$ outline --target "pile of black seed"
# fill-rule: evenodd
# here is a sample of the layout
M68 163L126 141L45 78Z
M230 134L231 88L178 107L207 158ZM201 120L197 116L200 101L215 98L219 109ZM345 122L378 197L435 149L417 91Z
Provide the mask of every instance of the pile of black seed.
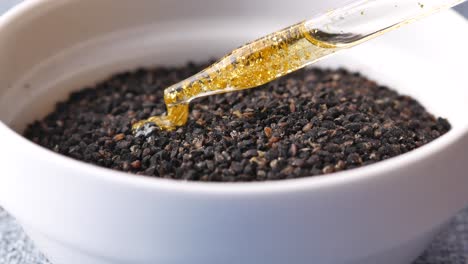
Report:
M26 129L25 136L35 142L54 151L76 159L112 169L165 178L201 181L261 181L303 177L330 173L370 164L399 155L419 147L439 137L450 129L449 121L432 116L414 99L399 94L359 75L342 69L338 70L309 69L300 71L256 89L201 98L192 103L190 119L187 125L171 132L148 127L144 133L134 136L131 130L132 123L150 116L162 114L165 110L162 97L164 88L199 71L206 65L189 64L181 68L162 68L138 70L117 75L95 86L73 93L68 100L57 104L55 111L42 120L34 122Z

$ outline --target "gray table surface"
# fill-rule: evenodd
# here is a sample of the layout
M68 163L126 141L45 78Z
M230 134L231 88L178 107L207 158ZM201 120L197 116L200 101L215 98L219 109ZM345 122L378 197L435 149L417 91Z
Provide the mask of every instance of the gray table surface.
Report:
M426 251L414 264L468 264L468 208L459 214L458 214ZM50 264L50 262L35 248L33 244L24 233L21 228L13 218L0 208L0 264ZM0 0L0 15L4 12L20 1L16 0ZM454 8L468 19L468 2Z

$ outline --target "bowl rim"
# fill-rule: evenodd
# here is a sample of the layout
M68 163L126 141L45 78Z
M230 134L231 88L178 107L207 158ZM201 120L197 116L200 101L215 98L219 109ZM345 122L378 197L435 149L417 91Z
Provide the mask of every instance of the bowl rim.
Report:
M315 176L308 176L300 178L257 182L235 182L231 183L221 182L208 182L186 181L139 175L115 170L91 164L56 153L25 138L4 123L0 121L0 132L5 131L5 137L9 137L18 144L24 146L24 152L36 153L38 160L50 161L68 169L82 171L81 176L93 181L102 181L108 183L120 184L130 187L149 190L166 189L165 190L195 193L233 195L286 193L293 191L320 189L350 183L362 181L376 177L382 174L390 172L397 167L404 167L420 161L430 156L436 155L452 145L458 140L468 133L468 124L454 128L434 141L416 149L392 158L354 169ZM30 0L21 2L0 17L0 31L10 23L22 16L36 12L49 5L67 3L50 0ZM452 10L448 10L449 16L456 17L461 21L465 21L463 17ZM468 21L465 25L468 28ZM460 22L460 27L464 26Z

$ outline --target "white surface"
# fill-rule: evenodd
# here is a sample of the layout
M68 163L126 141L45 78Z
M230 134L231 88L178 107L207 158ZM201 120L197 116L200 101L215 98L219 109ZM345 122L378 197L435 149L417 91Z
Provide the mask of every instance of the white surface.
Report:
M468 204L468 178L463 169L468 159L464 154L468 144L466 113L468 109L468 89L464 89L467 54L462 48L468 46L466 21L452 13L445 13L406 28L324 62L328 66L342 65L362 72L407 94L414 95L434 113L448 117L454 127L448 134L428 145L399 157L362 168L327 176L265 183L223 184L186 183L132 176L82 163L53 153L31 143L10 130L8 126L21 130L25 123L46 113L59 98L65 98L70 91L103 78L113 72L151 64L182 63L189 59L199 60L219 55L249 39L307 17L323 7L316 7L317 3L292 0L287 2L269 1L262 14L257 14L262 1L239 0L235 1L103 0L37 1L31 0L0 20L0 114L0 159L2 163L0 175L0 203L26 226L32 237L55 264L93 263L102 264L107 262L128 263L217 263L330 263L406 263L418 255L438 226ZM434 39L433 32L442 32L456 42L443 52L441 40Z

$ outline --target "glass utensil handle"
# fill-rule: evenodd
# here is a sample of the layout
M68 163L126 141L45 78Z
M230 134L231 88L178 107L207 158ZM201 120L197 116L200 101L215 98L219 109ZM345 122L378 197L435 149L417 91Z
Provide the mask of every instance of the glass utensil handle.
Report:
M441 10L452 7L465 1L466 0L363 0L359 0L341 8L334 10L305 22L305 27L310 31L312 36L316 39L336 46L345 47L353 46L380 35L386 32L424 17Z

